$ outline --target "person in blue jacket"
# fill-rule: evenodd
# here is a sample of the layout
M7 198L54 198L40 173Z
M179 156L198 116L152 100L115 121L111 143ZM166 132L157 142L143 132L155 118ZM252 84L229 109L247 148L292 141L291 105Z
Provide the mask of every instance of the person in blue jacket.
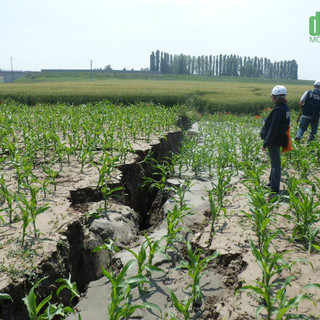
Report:
M314 89L312 90L306 91L303 95L300 100L300 107L302 111L302 114L299 129L295 138L298 143L301 139L304 133L308 128L309 124L311 127L310 134L308 140L309 142L314 140L317 133L319 123L320 107L320 80L316 80L314 83Z
M288 138L286 133L290 125L290 113L286 99L287 91L285 87L277 84L272 90L271 95L272 101L275 107L264 121L264 125L261 131L261 137L264 141L262 146L264 151L268 150L271 163L271 168L268 187L270 187L272 192L279 193L280 189L281 171L281 156L280 147L288 145Z

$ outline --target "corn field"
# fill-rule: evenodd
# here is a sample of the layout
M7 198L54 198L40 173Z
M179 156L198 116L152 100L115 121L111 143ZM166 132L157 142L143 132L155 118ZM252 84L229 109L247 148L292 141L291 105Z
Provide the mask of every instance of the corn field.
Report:
M101 269L111 287L107 319L128 319L138 310L151 310L163 319L190 319L200 312L206 300L206 293L200 281L206 271L213 267L221 254L218 243L225 237L224 228L236 220L241 229L241 234L248 237L247 242L239 240L238 246L255 262L255 272L240 282L229 301L249 301L251 308L247 319L319 319L319 296L316 272L319 267L320 231L320 143L318 139L308 145L293 143L294 151L282 154L282 194L275 196L266 188L270 164L267 154L262 151L262 142L259 138L259 131L267 111L262 109L261 115L233 115L225 112L202 116L195 130L186 132L179 154L173 155L171 160L158 163L154 160L155 176L146 178L145 183L152 189L172 194L173 207L166 214L166 234L158 240L145 232L143 243L137 252L128 247L124 248L133 257L118 272L110 265ZM68 172L76 172L78 176L77 185L83 179L103 193L104 210L108 209L108 201L121 187L110 188L119 180L117 166L135 160L133 152L146 143L150 144L172 130L176 130L179 107L166 108L157 105L141 103L124 107L106 102L76 106L56 105L38 105L31 107L14 103L5 102L0 105L1 173L1 231L4 237L8 227L20 228L19 238L1 241L1 250L14 243L13 248L20 247L19 252L10 251L11 256L20 255L26 261L33 253L33 243L38 242L44 237L37 225L38 219L52 210L55 194L64 191L59 188L62 179L70 179ZM144 295L150 287L155 272L165 275L169 272L153 262L158 255L175 265L175 269L184 270L191 283L184 289L188 294L188 300L181 300L173 290L168 289L167 296L172 311L161 310L157 304L147 301L136 305L132 299L134 294ZM210 209L198 238L185 224L186 219L196 215L185 195L191 190L193 181L204 180L212 185L207 191L207 199ZM58 314L62 318L73 312L80 319L81 315L72 305L50 304L51 296L37 303L36 290L42 280L37 281L24 299L30 319L51 319ZM63 285L57 290L68 289L71 293L71 300L80 296L70 278L57 280ZM105 244L95 249L113 255L120 250L115 244L116 239L109 239ZM13 276L20 271L2 263L2 272ZM168 183L170 176L181 180L180 186L173 186ZM292 135L295 131L296 112L292 112ZM217 319L228 319L221 310L217 310ZM199 237L205 238L206 247L199 245ZM9 294L1 294L0 299L10 300ZM308 270L308 282L302 270ZM182 259L178 252L183 249L185 253ZM130 271L135 266L137 271L133 276Z

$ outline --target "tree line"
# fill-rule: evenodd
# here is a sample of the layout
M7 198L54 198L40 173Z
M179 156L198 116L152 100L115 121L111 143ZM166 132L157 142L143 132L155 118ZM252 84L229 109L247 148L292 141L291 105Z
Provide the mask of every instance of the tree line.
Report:
M157 50L151 52L150 59L150 71L159 71L165 74L184 74L193 75L216 76L254 77L276 78L289 79L298 79L298 63L294 60L286 60L277 62L273 62L269 59L265 58L252 57L241 57L237 55L211 55L193 56L181 54L179 55L174 55Z

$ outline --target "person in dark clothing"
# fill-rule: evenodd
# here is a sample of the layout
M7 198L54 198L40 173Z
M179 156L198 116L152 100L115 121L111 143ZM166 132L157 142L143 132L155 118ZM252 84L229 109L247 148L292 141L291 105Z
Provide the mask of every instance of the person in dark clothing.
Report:
M264 151L268 150L269 155L271 163L271 168L268 186L271 188L272 192L279 193L280 189L281 171L281 158L280 147L288 145L288 139L286 133L290 125L290 112L287 103L286 97L287 91L285 87L279 85L273 88L271 95L272 100L275 106L274 108L264 122L264 125L261 131L261 138L264 140L263 145L263 149Z
M308 128L309 124L311 127L310 134L308 140L309 142L314 140L317 133L319 123L320 109L320 80L316 80L314 83L314 89L312 90L306 91L303 95L300 100L300 107L302 111L302 114L299 129L295 138L298 143L301 139L304 133Z

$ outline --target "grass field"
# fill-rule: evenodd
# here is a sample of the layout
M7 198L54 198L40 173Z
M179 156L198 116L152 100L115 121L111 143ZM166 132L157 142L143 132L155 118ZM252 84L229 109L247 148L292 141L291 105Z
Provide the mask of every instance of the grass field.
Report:
M304 91L312 88L312 82L295 80L258 79L248 78L222 77L181 76L173 75L126 75L116 74L112 77L107 74L94 74L93 82L88 80L89 74L79 74L75 73L65 74L50 74L44 75L40 73L33 76L29 75L18 80L13 84L0 84L0 100L13 99L18 102L30 105L41 103L47 103L51 104L62 103L77 105L91 102L93 103L104 100L127 105L141 101L170 106L177 104L182 104L196 108L199 112L227 112L256 114L260 112L271 104L270 97L271 90L277 83L287 86L289 104L290 108L297 109L299 100Z

